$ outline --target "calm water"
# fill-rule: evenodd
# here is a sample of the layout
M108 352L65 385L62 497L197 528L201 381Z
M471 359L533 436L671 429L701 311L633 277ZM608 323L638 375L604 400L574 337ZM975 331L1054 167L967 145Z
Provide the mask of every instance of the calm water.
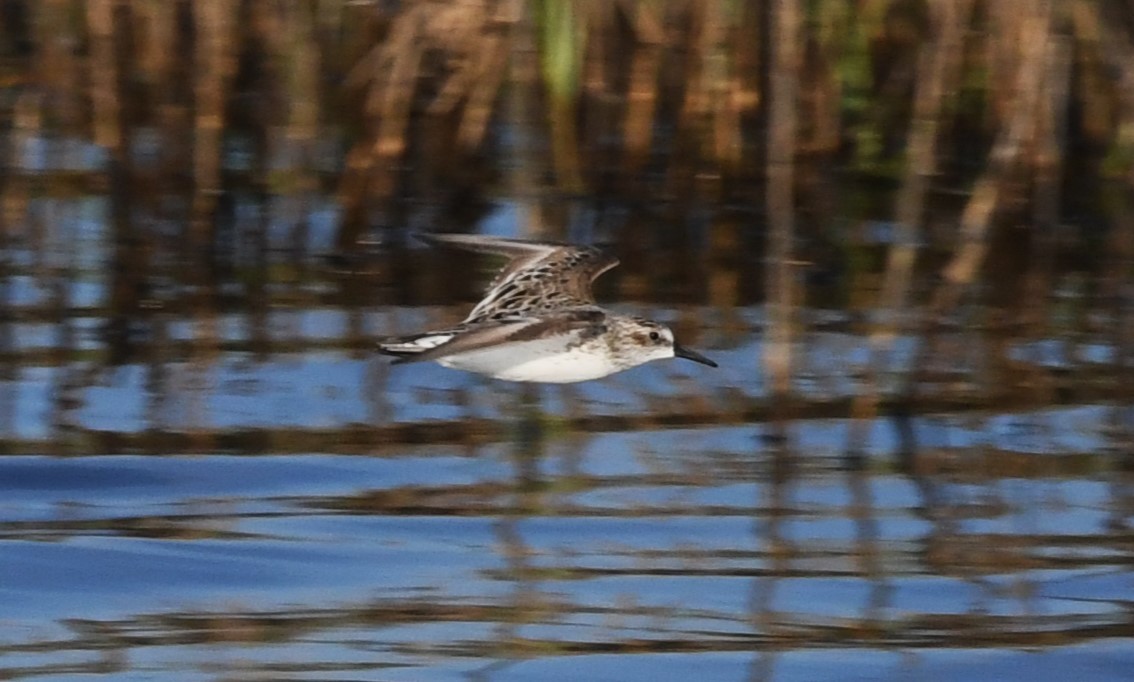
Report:
M655 363L591 384L530 390L428 365L392 368L365 350L366 338L458 319L461 306L398 305L325 277L265 285L262 300L196 304L177 298L193 287L155 287L126 319L115 307L112 254L96 212L80 204L59 221L57 250L12 249L7 255L0 414L6 454L0 459L0 676L5 679L212 680L812 680L1129 679L1134 659L1134 484L1118 467L1129 408L1116 399L1017 401L999 409L963 407L915 415L905 432L882 419L871 427L864 465L848 467L846 406L865 356L864 342L841 312L810 311L797 388L809 402L784 451L762 423L761 309L625 304L630 309L678 323L722 369L681 362ZM1100 338L1029 340L1010 351L1038 366L1057 366L1070 356L1097 370L1114 354ZM251 286L237 278L216 284L215 299ZM981 391L976 360L956 380ZM499 214L481 227L500 232Z

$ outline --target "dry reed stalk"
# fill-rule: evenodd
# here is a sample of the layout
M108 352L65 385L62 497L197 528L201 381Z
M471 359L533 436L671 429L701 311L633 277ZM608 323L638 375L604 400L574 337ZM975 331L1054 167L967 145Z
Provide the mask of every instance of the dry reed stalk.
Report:
M513 34L524 12L522 0L504 0L496 6L496 11L489 24L491 33L487 36L485 48L478 51L474 57L476 73L464 109L457 135L458 143L466 150L478 149L483 142L506 74L513 47Z
M1075 99L1080 133L1085 139L1097 141L1110 139L1114 132L1115 120L1114 104L1115 94L1122 98L1126 93L1115 89L1113 74L1122 74L1123 67L1115 68L1115 55L1126 53L1129 39L1111 35L1113 27L1126 25L1125 12L1114 7L1115 3L1092 0L1076 0L1066 6L1075 38L1076 50L1076 70ZM1103 20L1099 13L1109 8L1107 21Z
M319 132L321 114L320 109L319 75L321 68L321 56L315 32L316 26L304 0L290 0L280 8L283 15L281 23L287 42L275 46L277 59L282 60L286 75L289 108L286 127L286 136L291 143L301 145L302 167L310 168L314 153L314 145ZM306 177L303 183L303 190L314 190L312 177Z
M15 134L14 130L4 134L0 134L0 305L4 299L3 289L7 284L5 256L10 239L11 211L11 179L14 169L18 167L16 155L13 151ZM5 349L0 344L0 353Z
M628 176L637 173L647 160L653 144L656 111L659 94L659 78L665 40L665 34L660 22L654 15L654 6L640 2L635 4L631 19L635 37L629 70L623 130L623 172Z
M1056 251L1060 240L1061 227L1059 223L1062 180L1062 165L1065 154L1070 85L1072 73L1071 46L1068 38L1052 35L1044 68L1043 97L1037 114L1033 157L1034 183L1032 202L1033 243L1028 271L1025 277L1019 312L1024 333L1034 339L1042 338L1049 322L1047 298L1051 290ZM1044 402L1050 399L1051 383L1046 372L1039 369L1043 363L1035 362L1034 380L1037 400Z
M455 70L447 77L427 109L427 113L433 116L437 116L447 114L460 106L462 100L473 87L479 76L480 59L475 58L464 60L457 64Z
M474 151L482 145L495 108L495 102L499 94L507 68L510 52L510 42L506 36L500 35L488 39L485 51L477 57L476 75L462 115L457 134L457 142L463 150Z
M1119 451L1125 453L1123 464L1127 470L1134 470L1134 416L1130 414L1131 395L1134 385L1134 302L1134 286L1131 282L1131 274L1134 270L1134 218L1126 216L1114 231L1113 243L1113 305L1114 323L1111 341L1118 375L1122 386L1126 387L1125 404L1119 404L1113 412L1113 428ZM1128 171L1126 180L1129 187L1134 190L1134 167ZM1134 125L1134 118L1130 118L1128 125Z
M784 399L791 393L794 294L795 286L792 258L794 231L794 160L796 149L798 83L801 63L800 45L802 20L799 0L776 0L772 5L772 46L769 115L769 142L767 162L766 202L769 222L765 292L769 326L762 363L768 375L771 396L783 413Z
M302 280L306 261L301 257L308 241L309 219L314 193L319 189L314 170L317 140L320 130L320 75L322 56L317 43L317 21L307 0L288 0L273 7L259 7L261 21L254 22L257 34L261 36L274 63L287 107L282 137L269 119L264 122L262 133L266 138L259 169L262 186L273 187L276 194L289 194L283 219L290 223L289 246L293 266L299 270L298 280ZM262 264L267 245L268 212L264 210L252 236L254 256ZM289 160L282 183L273 181L271 169L266 167L272 158Z
M438 189L446 178L461 184L474 180L474 168L461 168L460 157L476 151L485 141L506 74L517 24L526 7L522 0L466 1L448 3L416 3L392 18L387 38L353 69L351 80L365 85L368 100L363 122L369 129L350 154L350 169L344 179L342 193L347 209L339 240L340 249L350 247L372 204L381 209L382 220L398 221L397 212L407 207L402 197L421 189ZM437 93L426 104L425 95L436 83ZM405 161L412 144L413 158Z
M81 55L74 48L81 40L79 24L72 15L70 3L49 0L35 6L35 29L40 58L35 60L36 68L35 81L42 95L36 99L40 109L27 121L35 127L25 129L29 140L37 140L41 145L39 152L28 156L27 162L42 164L40 173L28 178L27 187L30 196L39 195L58 199L66 190L63 171L73 160L66 157L77 148L64 143L64 138L85 134L84 77ZM34 254L37 274L47 280L53 276L54 248L60 241L61 225L45 217L42 211L33 211L27 215L27 229Z
M735 70L736 65L730 60L728 34L730 28L735 28L737 16L725 16L726 3L708 1L707 14L702 39L702 47L706 55L703 65L706 75L706 94L711 105L711 136L708 156L713 159L718 168L729 170L737 168L741 163L742 141L740 124L741 102L739 78Z
M1044 82L1044 67L1050 36L1051 8L1049 0L1032 0L1030 10L1022 21L1019 66L1014 82L1014 100L1011 115L990 153L989 167L979 180L962 215L958 247L953 258L943 271L944 284L938 291L932 309L939 314L954 309L963 292L973 281L987 251L989 231L994 213L1000 203L1003 183L1019 161L1025 145L1031 140ZM1003 0L1004 4L1019 8L1019 3Z
M761 3L745 2L740 4L739 13L736 19L736 25L730 37L733 53L731 58L735 75L731 95L741 118L739 125L744 126L744 117L753 115L758 109L761 102L761 53L764 46L761 39L763 14Z
M17 168L21 167L20 149L27 144L21 124L21 111L30 96L30 92L25 92L15 98L11 111L12 121L11 128L4 134L0 134L0 312L7 313L9 285L8 260L8 247L13 237L13 226L21 222L21 217L26 211L26 195L14 186L13 177ZM10 315L0 313L0 352L5 353L10 352Z
M136 34L143 37L137 44L137 58L134 67L149 87L154 89L169 85L171 64L177 56L175 48L178 39L177 32L177 2L133 2L129 7L136 26Z
M116 0L89 0L86 4L87 27L90 38L90 72L89 81L95 144L113 151L116 155L121 154L123 132L120 126L118 77L116 68L115 23L114 17Z
M494 5L459 5L449 12L453 15L445 24L455 24L460 28L457 37L449 36L444 44L458 57L453 72L449 74L427 109L427 115L443 116L462 106L461 118L456 138L463 149L474 150L482 144L505 73L511 47L511 31L524 11L520 0L502 0ZM442 32L443 28L431 28L431 34ZM444 37L434 35L434 41Z
M905 175L896 202L896 220L894 242L888 253L887 269L880 302L886 313L876 333L884 353L892 345L898 331L902 329L911 294L911 280L916 258L921 224L930 183L936 172L936 147L942 104L947 94L954 93L959 72L948 67L959 67L959 61L950 58L961 53L964 27L968 25L973 2L969 0L935 0L932 7L939 33L939 39L920 53L918 69L919 75L914 105L914 119L910 128Z
M181 29L178 3L169 2L138 2L131 5L135 42L135 57L131 63L145 91L144 97L151 101L148 125L153 125L161 136L159 150L160 165L155 173L136 174L132 181L145 183L146 189L138 193L155 208L159 196L171 192L185 192L184 183L179 182L189 164L189 151L192 147L192 121L190 107L191 67L178 58L182 49L187 49L188 38ZM179 215L176 220L185 219Z
M348 252L354 247L362 230L366 226L369 198L379 202L385 209L397 186L398 171L403 154L407 146L406 133L425 46L423 31L428 19L428 7L423 4L413 4L394 17L384 41L375 45L352 67L346 78L346 86L353 88L365 88L363 120L369 131L348 153L338 193L344 208L344 217L337 236L337 247L342 252Z
M395 209L398 185L405 180L404 157L409 147L414 109L431 77L439 79L437 94L429 101L424 115L451 132L453 119L459 121L455 133L445 145L456 143L459 151L473 151L484 142L509 65L523 66L529 77L521 77L509 91L525 99L533 93L522 94L528 83L538 84L539 51L534 46L535 28L524 0L463 1L448 3L415 2L403 5L389 18L386 36L355 63L347 78L347 86L362 90L365 97L363 123L367 127L362 140L349 151L339 191L344 210L338 241L339 249L348 250L368 220L369 206L377 202L386 214ZM547 30L544 37L552 41L564 61L557 67L542 64L550 76L543 81L548 88L548 117L542 120L532 104L520 118L517 127L544 125L551 121L552 165L565 188L582 188L581 168L575 122L578 106L577 80L572 75L582 54L574 54L575 45L582 45L581 26L612 10L561 2L553 3L558 31ZM430 156L426 140L427 166L446 163L438 155L442 145ZM541 169L513 177L541 177ZM535 145L522 144L517 154ZM428 176L428 167L418 177Z
M216 208L221 189L221 161L226 101L236 70L239 4L218 0L197 0L192 8L196 42L194 46L193 194L190 221L190 244L198 250L198 256L216 246ZM219 352L219 325L213 298L214 292L208 278L198 270L187 270L188 280L198 285L189 312L194 325L186 371L188 376L183 397L185 428L194 448L209 449L214 446L215 434L209 419L208 397L214 390L210 383L211 371Z
M1115 382L1129 391L1134 387L1134 286L1134 214L1130 211L1134 192L1134 163L1127 159L1124 177L1125 184L1121 206L1125 209L1116 213L1114 226L1107 237L1107 254L1100 290L1101 297L1111 308L1112 320L1110 342L1114 354ZM1087 34L1098 42L1100 55L1112 73L1117 74L1122 126L1134 131L1134 51L1128 39L1119 34L1119 21L1103 21L1096 3L1079 2L1072 15L1078 35ZM1134 424L1128 403L1116 405L1111 418L1112 440L1116 451L1122 454L1122 467L1134 471ZM1133 143L1127 138L1124 145L1128 154Z
M74 46L79 41L69 15L70 3L65 0L45 0L34 4L34 42L37 48L37 54L33 59L35 66L34 84L44 93L41 102L45 116L43 130L48 131L78 132L83 113L81 104L82 80Z
M828 3L819 5L814 39L817 44L814 71L805 87L803 102L810 102L810 117L813 122L811 133L807 140L801 140L800 147L810 153L817 152L827 154L834 152L842 140L842 102L844 94L844 81L838 69L839 61L844 58L848 47L845 35L848 31L843 24L847 19L843 15L847 10L843 3Z
M585 44L581 52L581 90L590 101L601 103L609 101L615 75L614 70L613 57L617 55L616 51L610 49L616 39L617 6L613 3L596 3L587 5L587 9L580 18L584 23L580 28Z
M11 283L8 245L10 234L5 230L0 232L0 353L5 357L12 357L16 349L14 330L18 319L14 306L13 287ZM9 361L0 362L0 432L7 434L17 433L17 411L20 405L20 382L16 380L23 370L21 363Z
M541 154L532 140L544 124L539 106L540 79L538 61L537 32L529 4L525 3L521 6L512 29L512 47L507 71L509 84L505 104L507 118L516 129L518 142L511 150L512 163L508 167L506 181L509 191L517 200L520 227L524 236L535 238L550 236L551 227L544 218L537 196L539 189L539 179L546 171L547 155Z
M222 134L225 123L225 100L235 69L235 47L234 42L238 4L220 0L198 0L192 8L196 39L194 47L194 111L193 169L194 187L190 220L190 243L199 250L213 246L215 241L214 215L220 188L220 165Z
M697 41L702 29L701 11L704 0L693 0L682 4L671 19L673 23L681 22L682 27L662 57L665 67L659 83L659 101L670 104L678 96L668 139L662 139L666 149L665 190L667 195L676 199L675 204L684 204L695 188L696 168L701 159L701 137L697 128L704 106L700 80L703 75L698 63ZM669 75L669 71L676 72L676 76Z
M915 266L927 193L937 167L936 147L941 113L946 94L955 91L959 74L959 54L962 49L963 31L971 18L972 0L935 0L931 6L933 31L937 38L923 46L919 56L912 122L908 133L907 154L903 181L896 202L893 242L890 246L882 289L878 303L879 315L869 335L870 362L863 385L853 400L852 413L856 420L849 433L848 452L859 452L864 445L869 421L876 417L883 375L890 369L893 344L897 336L907 329L913 270Z
M159 164L155 172L135 173L130 181L142 201L148 202L148 208L157 212L170 211L168 207L163 208L160 199L172 192L188 196L183 182L179 182L189 164L189 152L192 142L192 121L189 109L189 69L178 57L187 40L180 29L178 4L171 2L134 2L130 8L135 38L135 58L130 62L144 92L143 97L151 101L147 113L151 117L144 125L152 125L160 136L158 154ZM173 219L180 221L186 217L177 214Z
M1020 72L1021 42L1027 38L1025 31L1021 8L1026 3L998 0L991 0L984 3L987 27L983 33L986 68L988 72L986 94L988 102L989 127L994 129L1010 119L1015 101L1014 92L1009 88L996 87L999 84L1012 83Z
M988 250L992 222L996 211L1001 206L1004 186L1016 169L1026 145L1032 140L1037 111L1041 104L1044 81L1044 68L1049 50L1052 10L1050 0L1031 0L1022 13L1020 33L1022 41L1017 47L1022 52L1017 62L1018 70L1013 79L1013 107L1010 117L1002 128L991 151L987 168L977 182L961 216L961 224L953 257L941 272L943 281L934 293L924 322L931 326L931 334L922 341L917 360L907 375L904 393L911 397L916 390L916 378L934 352L933 333L946 314L956 308L962 296L973 283ZM1020 4L1005 0L1000 0L1019 9Z
M601 191L608 190L610 184L607 180L616 166L620 148L616 135L623 110L620 94L615 92L623 67L619 52L620 42L617 7L614 3L592 3L585 15L587 23L584 29L586 47L582 55L580 112L576 115L580 123L580 143L583 169L582 178L586 183L586 188Z

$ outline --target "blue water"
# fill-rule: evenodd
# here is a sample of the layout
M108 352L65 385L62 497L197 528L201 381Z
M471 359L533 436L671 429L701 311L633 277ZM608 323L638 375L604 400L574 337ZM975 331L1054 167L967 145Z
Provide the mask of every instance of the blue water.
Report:
M913 477L888 470L884 452L870 471L846 472L834 452L840 423L798 424L809 449L796 451L797 474L776 483L752 426L563 435L526 448L512 444L398 446L356 454L16 456L0 458L0 652L0 670L11 679L427 679L813 679L1063 679L1086 672L1094 679L1124 679L1134 662L1129 597L1134 591L1129 550L1131 491L1105 471L1020 478L944 475ZM1075 408L1033 414L1040 422L1086 421L1104 411Z
M914 459L892 421L868 423L864 462L853 467L843 458L851 425L840 402L854 395L869 353L838 311L804 311L810 320L832 327L800 336L796 388L801 399L837 407L787 424L791 444L781 451L760 416L767 389L759 363L763 310L655 307L645 312L663 319L694 318L701 335L690 343L722 365L715 371L693 363L659 362L581 386L526 389L426 364L391 368L356 339L459 320L462 306L335 305L319 299L330 284L298 284L257 314L237 307L194 313L159 307L133 320L159 340L112 364L102 331L108 326L106 252L96 208L83 202L53 229L72 240L64 271L38 273L28 252L12 249L3 327L7 353L0 377L0 678L18 680L832 680L1126 680L1134 666L1133 478L1119 467L1129 406L1109 400L942 407L913 417ZM1050 367L1054 341L1018 343L1009 355ZM1114 356L1102 338L1076 341L1091 364ZM982 390L979 367L953 368L969 394ZM62 319L35 318L63 290ZM902 338L898 358L908 358L914 344Z

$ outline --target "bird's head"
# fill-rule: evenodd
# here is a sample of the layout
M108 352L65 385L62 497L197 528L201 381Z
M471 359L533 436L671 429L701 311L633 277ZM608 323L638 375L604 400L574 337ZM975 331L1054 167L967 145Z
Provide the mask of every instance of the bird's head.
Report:
M659 323L638 318L626 318L626 327L621 335L633 350L633 354L638 364L654 360L679 357L716 368L718 364L704 356L677 343L671 329Z

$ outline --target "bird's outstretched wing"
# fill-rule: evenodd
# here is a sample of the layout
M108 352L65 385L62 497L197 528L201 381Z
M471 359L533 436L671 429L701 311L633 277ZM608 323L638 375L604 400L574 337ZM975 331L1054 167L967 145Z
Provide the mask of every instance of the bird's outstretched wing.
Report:
M466 323L490 319L502 319L519 315L533 315L573 307L584 307L595 303L591 285L598 276L617 265L619 260L593 247L577 246L556 243L527 241L463 234L423 234L418 237L428 243L505 257L509 259L479 302L465 319Z
M605 333L606 314L596 308L579 308L539 317L515 317L483 320L459 325L447 330L384 339L378 342L378 351L398 358L394 363L403 363L436 360L452 355L476 351L488 347L502 347L508 344L520 344L543 338L570 335L573 341L578 341Z

